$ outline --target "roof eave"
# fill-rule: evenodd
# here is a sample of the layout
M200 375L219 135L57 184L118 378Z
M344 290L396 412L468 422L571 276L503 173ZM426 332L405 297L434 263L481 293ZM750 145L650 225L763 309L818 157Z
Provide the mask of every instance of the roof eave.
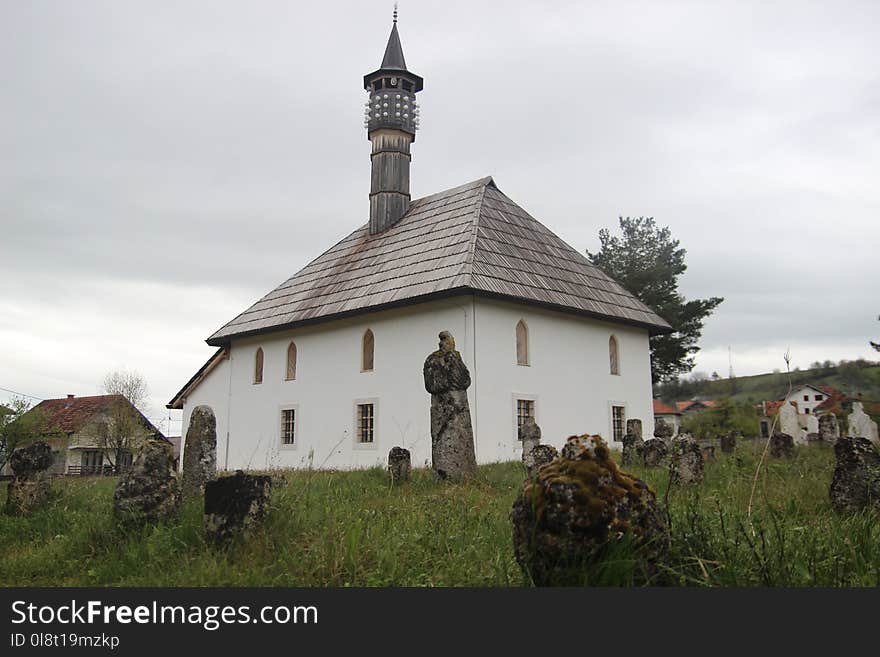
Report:
M232 340L302 327L402 307L413 305L464 294L540 307L559 312L586 317L608 322L627 325L648 330L650 336L673 333L672 327L605 315L577 308L477 289L467 286L462 286L428 294L385 303L288 323L215 337L211 336L205 342L210 346L224 348L229 346ZM185 391L189 383L177 395Z

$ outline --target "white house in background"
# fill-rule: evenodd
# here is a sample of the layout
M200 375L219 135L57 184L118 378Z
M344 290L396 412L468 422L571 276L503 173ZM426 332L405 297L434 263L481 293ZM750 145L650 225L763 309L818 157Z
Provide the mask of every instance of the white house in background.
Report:
M816 408L818 406L830 398L835 391L829 388L822 388L806 384L795 389L783 399L795 403L799 415L806 415L815 414Z
M411 202L409 192L410 147L417 127L416 93L422 89L422 79L406 69L395 23L379 70L365 77L367 131L373 147L369 220L208 338L217 351L167 405L182 410L184 436L194 406L211 406L218 422L218 467L227 469L280 467L355 468L385 464L390 448L400 445L412 451L414 465L430 463L430 396L424 389L422 366L427 355L436 349L440 330L451 331L473 380L468 392L478 463L519 459L518 425L531 414L542 428L544 441L560 448L569 434L599 433L612 441L623 440L626 418L640 418L646 426L654 426L648 336L671 330L665 321L502 193L490 176Z

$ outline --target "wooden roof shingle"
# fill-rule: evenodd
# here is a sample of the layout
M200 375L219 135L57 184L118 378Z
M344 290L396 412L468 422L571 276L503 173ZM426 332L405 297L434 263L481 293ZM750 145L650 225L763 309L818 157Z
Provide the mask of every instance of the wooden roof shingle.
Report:
M379 234L369 235L367 224L360 227L210 336L207 344L223 347L234 337L256 334L462 293L505 299L645 327L654 335L672 330L667 322L506 196L496 186L491 176L413 201L406 215L396 224Z

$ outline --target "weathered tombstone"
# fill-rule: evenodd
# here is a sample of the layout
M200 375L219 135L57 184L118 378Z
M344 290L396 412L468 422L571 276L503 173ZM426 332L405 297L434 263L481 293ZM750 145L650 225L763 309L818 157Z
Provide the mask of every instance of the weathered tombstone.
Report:
M664 440L668 440L672 438L674 434L674 427L664 419L661 418L656 420L655 425L654 437Z
M829 493L832 506L836 512L844 514L857 512L872 507L880 512L880 455L869 440L859 437L841 437L834 445L836 462Z
M469 372L455 346L454 340L450 332L444 331L439 334L440 340L439 349L427 357L423 369L425 388L431 395L432 468L439 479L459 481L476 473L476 459L467 390L471 383Z
M775 432L770 439L770 455L777 458L788 458L794 456L794 440L791 435L779 432Z
M43 507L52 496L49 474L45 471L52 466L53 460L51 448L48 443L40 441L18 449L13 452L8 461L13 472L13 478L8 485L5 511L9 515L28 515L33 511Z
M835 414L831 413L820 415L818 420L819 432L819 439L824 442L833 443L840 437L838 422Z
M271 477L267 475L252 475L239 470L235 474L214 479L205 484L204 517L206 537L209 542L224 543L248 531L264 519L271 488Z
M797 409L790 403L786 401L779 407L779 431L784 434L794 437L801 435L801 430L797 416Z
M807 441L810 441L809 435L813 433L818 434L819 430L819 424L818 417L813 414L808 414L806 417L806 425Z
M626 422L626 433L636 436L640 441L643 437L642 428L642 421L639 419L628 419Z
M132 467L119 478L114 494L114 515L123 524L142 524L153 523L173 518L179 511L181 497L179 480L174 467L172 450L169 444L152 439L146 445Z
M409 481L411 477L411 455L409 450L395 445L390 451L388 458L388 471L392 483L399 483Z
M704 471L704 455L697 441L687 435L673 439L669 457L669 468L672 483L684 485L702 484Z
M711 461L715 461L716 459L715 451L716 447L715 445L705 444L701 446L701 451L704 461L704 462Z
M866 438L874 443L878 443L878 424L868 415L864 411L862 402L853 402L852 407L852 413L848 416L849 432L849 436Z
M645 467L656 467L660 465L667 456L668 452L668 448L664 440L657 438L645 440L642 446L641 456Z
M534 466L531 460L531 452L540 444L541 434L541 430L532 416L528 416L524 420L518 431L518 437L522 446L522 461L527 470Z
M642 425L641 420L635 419L629 419L626 423L626 434L624 435L621 459L621 465L630 465L634 463L641 451L642 446L644 442L642 438Z
M184 449L182 490L185 496L197 494L201 492L207 482L216 475L216 447L217 443L216 428L216 420L212 410L209 406L200 405L193 409L187 430Z
M737 440L737 434L733 431L720 435L720 447L722 452L728 454L732 453L736 450Z
M554 446L541 444L532 449L525 463L528 476L532 478L541 466L551 462L558 457L558 452Z
M630 541L644 573L651 573L669 546L669 535L664 516L651 489L641 480L620 470L611 457L610 450L599 436L570 437L559 458L541 468L532 479L527 479L511 510L515 557L522 568L538 586L579 585L587 583L609 547L622 541Z

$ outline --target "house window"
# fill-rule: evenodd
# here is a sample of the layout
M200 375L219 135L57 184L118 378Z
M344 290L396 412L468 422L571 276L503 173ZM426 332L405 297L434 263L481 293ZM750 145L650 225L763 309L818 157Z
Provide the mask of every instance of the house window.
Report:
M523 319L516 324L516 349L517 365L528 366L529 362L528 328Z
M296 424L296 409L291 408L281 410L281 444L285 446L291 446L295 444Z
M609 350L610 372L613 375L620 375L619 366L619 351L617 338L612 335L609 339Z
M530 417L535 418L535 401L527 399L517 399L517 437L519 437L519 430L522 426L526 418Z
M357 442L369 444L374 442L375 421L374 410L374 404L370 403L357 404Z
M815 401L821 401L823 400L823 396L821 395L815 395L814 398Z
M804 395L803 398L804 402L809 401L809 395Z
M811 413L810 412L810 407L809 409L808 407L804 409L804 413L807 414Z
M262 348L258 347L256 351L254 365L254 383L258 384L262 383L263 377L263 367L264 357Z
M367 329L364 334L362 340L362 372L373 371L374 367L374 337L373 332L369 329Z
M625 432L625 407L621 406L612 406L612 419L613 441L622 442Z
M291 342L288 347L287 354L287 359L286 380L294 380L296 376L297 352L297 348L294 342Z
M119 456L119 461L117 464L117 472L126 472L131 469L133 462L133 455L131 451L127 450L123 450Z
M81 455L81 474L101 474L103 467L103 459L104 455L101 450L84 450Z

